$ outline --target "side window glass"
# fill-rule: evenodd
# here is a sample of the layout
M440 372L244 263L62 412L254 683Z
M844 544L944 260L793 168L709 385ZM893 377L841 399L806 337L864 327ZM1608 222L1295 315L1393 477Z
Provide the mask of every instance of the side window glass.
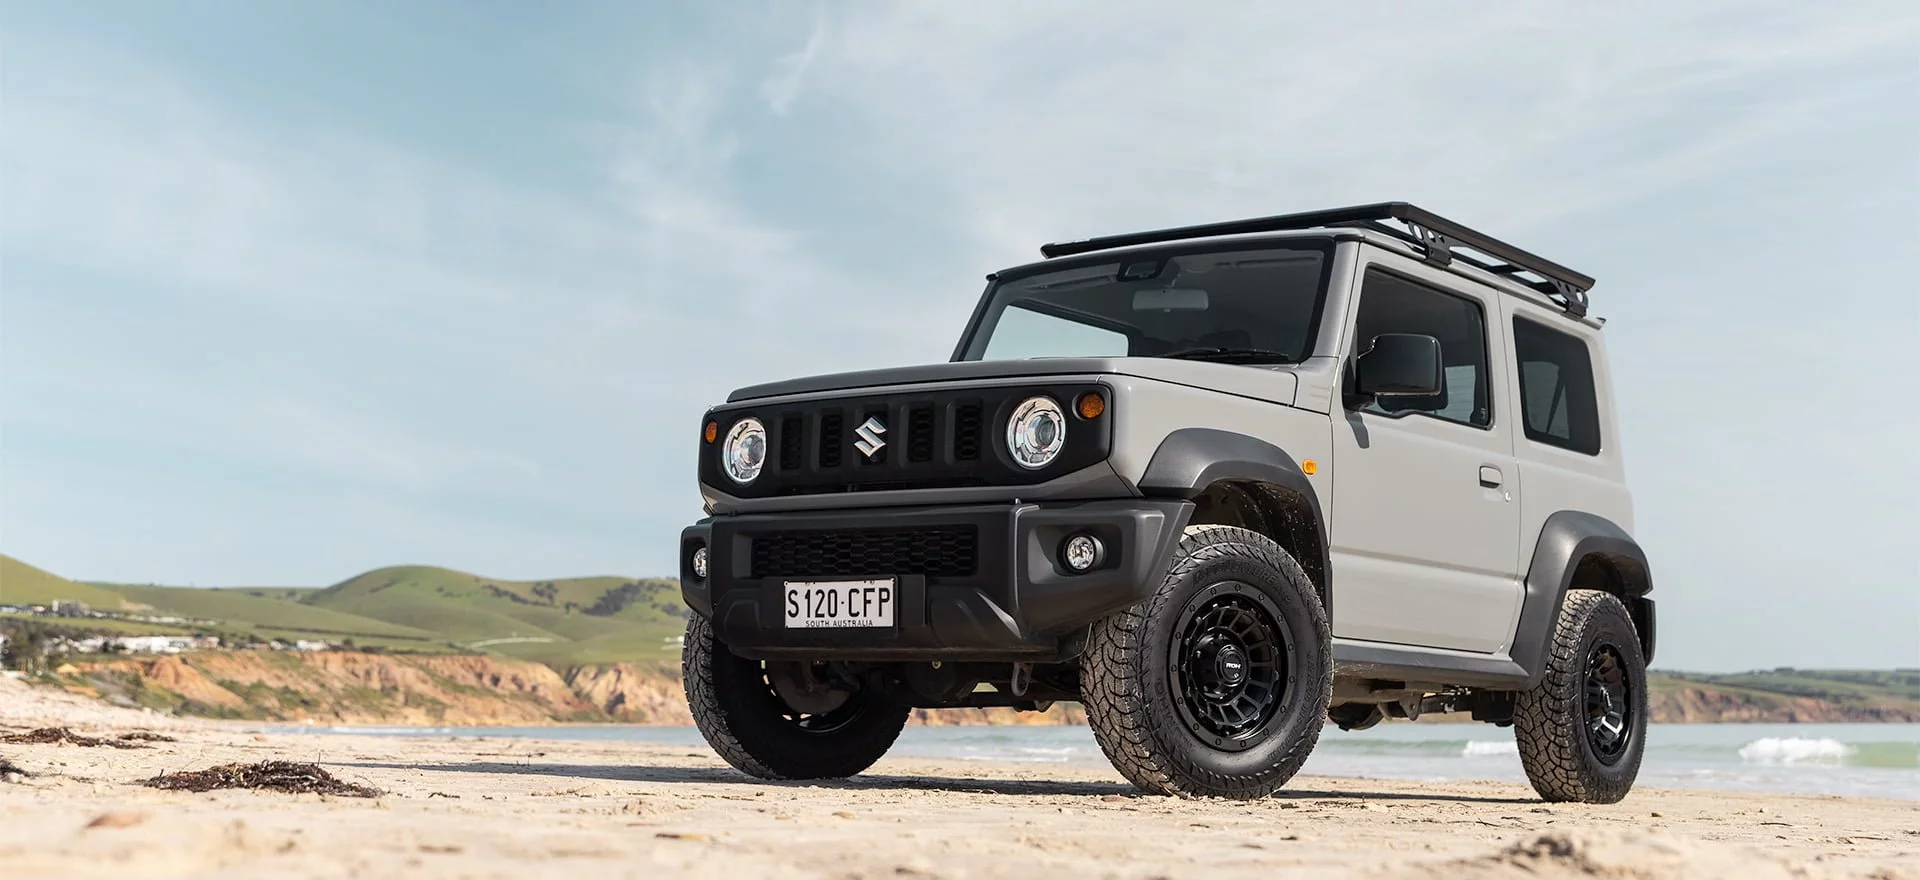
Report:
M1422 285L1371 267L1364 276L1355 330L1353 355L1367 351L1373 338L1384 333L1414 333L1435 337L1440 343L1444 368L1441 393L1432 396L1384 398L1368 405L1363 411L1386 415L1417 413L1476 427L1491 425L1486 324L1483 310L1476 301Z
M1590 353L1584 340L1536 321L1515 316L1513 325L1524 434L1529 440L1588 454L1597 454L1601 447L1596 390Z
M1126 356L1129 352L1129 341L1126 335L1109 329L1050 315L1010 304L1002 311L992 331L991 342L982 357L988 360L1019 359L1040 356Z

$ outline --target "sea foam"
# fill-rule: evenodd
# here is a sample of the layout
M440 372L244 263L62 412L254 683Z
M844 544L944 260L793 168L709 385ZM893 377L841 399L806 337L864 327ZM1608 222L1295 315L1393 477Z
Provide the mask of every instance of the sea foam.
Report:
M1462 757L1488 757L1514 755L1518 753L1517 742L1511 739L1492 741L1467 741L1461 753Z
M1748 742L1739 749L1738 754L1744 762L1752 764L1842 764L1856 751L1853 747L1832 738L1785 738L1767 737Z

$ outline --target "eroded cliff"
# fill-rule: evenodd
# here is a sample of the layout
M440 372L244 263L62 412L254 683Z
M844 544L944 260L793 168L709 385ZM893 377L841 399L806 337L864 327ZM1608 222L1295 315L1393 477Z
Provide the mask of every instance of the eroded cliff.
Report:
M612 722L666 725L692 725L675 665L588 665L559 672L538 663L488 656L374 654L340 651L301 653L234 651L92 661L62 667L56 679L66 688L121 703L195 715L297 722L420 725L533 725L567 722ZM1659 681L1650 697L1650 718L1663 723L1768 722L1920 722L1915 702L1783 695L1676 680ZM1084 724L1086 715L1078 704L1058 704L1042 713L997 709L915 710L912 722L929 725L986 724ZM1441 722L1465 718L1430 717Z

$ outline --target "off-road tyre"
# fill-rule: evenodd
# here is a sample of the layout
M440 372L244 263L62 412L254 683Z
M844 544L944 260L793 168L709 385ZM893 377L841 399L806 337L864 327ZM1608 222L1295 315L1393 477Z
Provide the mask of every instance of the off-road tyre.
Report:
M871 692L855 692L842 707L809 719L823 727L809 730L772 688L762 662L737 656L719 641L710 623L695 613L688 618L683 656L683 686L696 725L711 747L731 766L751 776L772 780L844 778L864 771L887 752L905 726L911 709Z
M1577 588L1565 593L1541 682L1517 696L1513 727L1524 770L1537 793L1546 801L1608 804L1622 801L1636 780L1644 752L1647 715L1646 667L1637 633L1626 607L1613 594ZM1589 725L1617 709L1624 742L1610 743L1605 734L1612 723L1595 732ZM1617 666L1622 695L1604 684L1613 677L1608 668ZM1600 693L1590 699L1596 666Z
M1295 775L1318 742L1331 696L1331 628L1316 589L1294 558L1268 537L1242 528L1216 525L1186 527L1167 575L1152 597L1094 623L1081 665L1082 700L1093 734L1114 767L1135 786L1152 794L1256 800L1271 795ZM1210 733L1193 701L1206 702L1209 688L1192 686L1205 664L1179 665L1175 656L1193 657L1194 632L1214 632L1204 622L1227 612L1246 615L1256 633L1264 618L1279 638L1269 655L1285 664L1274 676L1276 699L1265 709L1247 714L1266 719L1238 738ZM1260 670L1247 662L1247 693ZM1226 649L1221 647L1212 656L1219 661Z

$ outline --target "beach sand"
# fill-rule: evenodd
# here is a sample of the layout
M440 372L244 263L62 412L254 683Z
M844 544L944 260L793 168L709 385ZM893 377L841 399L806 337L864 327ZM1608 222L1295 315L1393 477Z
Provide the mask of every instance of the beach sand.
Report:
M1052 765L886 759L868 773L845 782L772 784L748 780L704 750L627 743L259 734L250 725L163 717L0 679L0 735L53 725L104 738L144 730L177 738L141 749L0 743L0 756L33 775L0 782L0 875L7 878L296 877L838 878L1149 877L1529 878L1920 878L1920 802L1640 788L1617 806L1547 805L1525 787L1502 783L1424 783L1300 776L1283 795L1253 804L1141 796L1110 770ZM315 762L342 780L382 789L377 799L232 789L199 794L156 790L135 783L159 773L262 760Z

